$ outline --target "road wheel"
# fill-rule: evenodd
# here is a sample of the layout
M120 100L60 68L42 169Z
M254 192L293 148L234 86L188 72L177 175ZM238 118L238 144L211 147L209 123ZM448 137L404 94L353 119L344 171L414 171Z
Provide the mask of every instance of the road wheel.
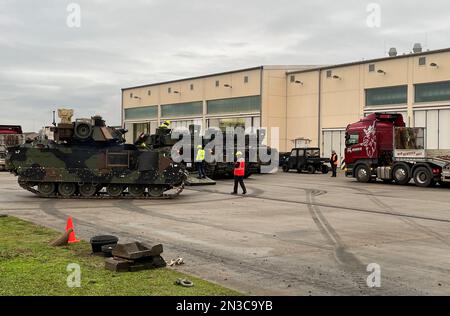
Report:
M75 194L76 190L76 184L74 183L60 183L58 186L58 191L61 196L65 197L69 197Z
M429 169L425 167L418 167L414 172L413 177L415 184L420 187L426 187L433 186L435 183L434 179L433 181L433 176Z
M120 196L123 192L124 188L122 185L118 184L108 184L106 188L106 192L112 197L116 197Z
M55 184L53 183L39 183L38 186L38 191L44 196L48 196L52 195L55 191Z
M285 173L289 172L289 167L287 165L283 165L282 168L283 172L287 172Z
M329 173L329 169L331 169L326 165L322 165L321 170L322 174L327 174Z
M94 195L97 191L97 187L95 185L87 183L86 183L79 186L79 192L81 196L86 197L90 197Z
M312 165L308 165L306 169L309 174L314 174L316 172L316 168Z
M128 187L128 191L131 196L136 197L140 197L144 195L145 191L145 186L141 185L131 185Z
M148 192L151 197L161 197L163 195L164 189L162 186L155 186L157 185L148 187Z
M371 181L371 175L370 168L366 165L361 165L357 167L355 172L357 181L363 183L367 183Z
M409 171L407 166L405 165L398 165L394 167L392 172L392 176L395 182L396 183L400 185L404 185L409 183L411 179L409 175Z

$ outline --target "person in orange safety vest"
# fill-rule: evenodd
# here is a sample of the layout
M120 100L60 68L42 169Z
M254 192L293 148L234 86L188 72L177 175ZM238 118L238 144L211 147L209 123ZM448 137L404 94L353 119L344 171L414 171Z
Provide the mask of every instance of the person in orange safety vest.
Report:
M338 157L335 151L333 149L331 159L332 174L332 177L336 177L337 175L338 158Z
M242 159L242 154L239 150L236 154L237 159L235 163L234 172L234 190L231 194L236 195L234 194L238 194L238 183L241 186L244 196L247 192L244 182L245 170L245 161L243 157Z

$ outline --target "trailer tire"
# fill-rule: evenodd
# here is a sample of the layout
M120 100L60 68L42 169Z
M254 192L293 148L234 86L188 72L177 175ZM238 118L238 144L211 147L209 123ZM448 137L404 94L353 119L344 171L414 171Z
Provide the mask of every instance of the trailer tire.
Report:
M322 174L327 174L329 173L329 169L331 169L326 165L322 165L321 170Z
M369 166L365 165L360 165L356 168L355 172L355 176L358 182L364 183L368 183L372 180L371 173Z
M285 173L289 172L289 167L287 165L283 165L282 169L284 173L285 171Z
M428 168L424 167L419 167L414 170L414 173L413 178L416 185L416 186L423 187L427 187L432 186L436 183L435 182L433 178L433 175Z
M410 172L409 167L405 164L399 164L395 166L394 167L392 171L392 176L395 183L401 185L405 185L409 183L411 179L410 176Z

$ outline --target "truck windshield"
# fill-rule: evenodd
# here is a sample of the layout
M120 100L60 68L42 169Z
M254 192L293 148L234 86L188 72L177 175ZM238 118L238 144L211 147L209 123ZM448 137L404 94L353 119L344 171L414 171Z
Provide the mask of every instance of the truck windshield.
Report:
M355 134L347 134L346 137L346 146L348 147L359 143L359 134L357 133L353 133Z

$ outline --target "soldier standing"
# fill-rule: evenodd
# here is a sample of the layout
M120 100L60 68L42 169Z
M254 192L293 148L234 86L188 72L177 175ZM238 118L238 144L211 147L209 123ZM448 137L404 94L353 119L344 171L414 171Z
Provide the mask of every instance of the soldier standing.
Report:
M244 182L245 170L245 161L243 157L242 159L242 154L239 150L236 154L237 160L235 163L234 172L234 189L232 193L230 193L234 195L238 194L238 185L239 183L243 191L244 196L247 192Z

